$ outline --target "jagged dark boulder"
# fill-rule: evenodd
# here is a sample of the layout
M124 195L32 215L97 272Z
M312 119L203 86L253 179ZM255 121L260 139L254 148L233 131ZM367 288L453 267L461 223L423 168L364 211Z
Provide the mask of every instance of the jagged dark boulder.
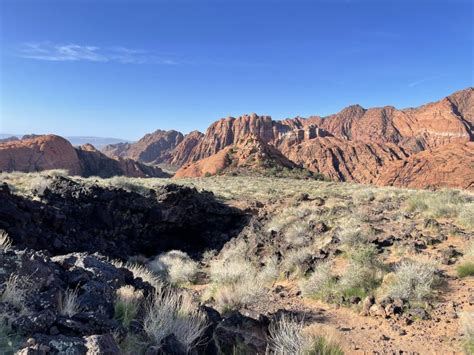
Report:
M52 177L38 194L39 201L11 194L8 188L4 187L0 196L0 229L4 229L10 236L16 246L48 251L54 255L76 252L99 252L108 256L123 258L136 254L153 255L172 249L180 249L192 255L198 254L207 248L218 249L228 240L239 233L245 222L246 217L238 210L227 206L217 201L211 192L199 192L195 189L176 185L168 185L147 192L146 196L118 188L107 188L92 184L80 183L65 177Z
M43 353L52 354L65 353L82 354L93 349L109 349L113 355L119 351L111 334L119 334L124 331L119 321L115 319L114 304L117 290L125 286L132 287L147 297L154 291L152 286L137 279L127 269L114 267L105 257L98 254L75 253L51 258L42 252L27 249L23 250L0 248L0 326L8 325L20 339L30 339L22 353L27 354ZM74 311L65 312L64 299L69 292L75 292ZM94 352L100 354L106 352Z

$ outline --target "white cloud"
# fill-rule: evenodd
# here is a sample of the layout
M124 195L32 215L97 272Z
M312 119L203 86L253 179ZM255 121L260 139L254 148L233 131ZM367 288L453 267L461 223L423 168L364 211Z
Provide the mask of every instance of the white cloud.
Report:
M75 62L79 61L96 62L115 62L125 64L152 64L175 65L180 63L169 58L163 58L152 53L142 50L132 49L124 47L101 47L88 45L70 44L56 44L49 42L40 42L38 43L26 43L21 46L18 55L23 58L48 61L64 61Z
M445 76L444 74L439 74L441 75L437 75L423 78L419 80L414 81L408 84L408 87L415 87L424 83L427 82L441 78Z

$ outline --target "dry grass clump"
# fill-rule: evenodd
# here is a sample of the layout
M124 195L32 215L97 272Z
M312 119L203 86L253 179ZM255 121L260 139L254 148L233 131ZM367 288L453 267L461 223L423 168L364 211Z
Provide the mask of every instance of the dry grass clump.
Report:
M434 293L434 288L439 280L436 274L437 270L437 263L433 260L417 260L407 259L400 262L390 280L386 286L386 294L393 298L399 298L407 300L421 301L430 297Z
M268 281L264 279L270 274L268 272L260 273L258 269L249 262L242 258L224 261L218 260L211 263L210 276L212 282L204 296L205 299L213 298L217 307L220 311L225 313L233 310L237 310L260 302L266 293L264 285Z
M474 202L470 202L470 203L465 204L462 208L458 216L457 220L460 225L473 231L474 231Z
M135 278L140 278L144 281L147 282L157 290L162 288L162 282L160 278L145 266L135 263L131 263L129 262L125 263L119 260L112 260L110 261L116 268L124 268L129 270L133 274Z
M298 321L294 317L287 315L283 315L277 320L272 322L269 327L269 343L266 352L270 354L281 355L293 354L298 355L342 355L344 354L341 348L336 342L328 340L326 337L320 335L314 336L304 331L304 325L302 321Z
M355 247L348 253L349 257L349 262L345 270L338 283L338 290L344 297L357 296L363 298L370 293L381 284L384 272L384 265L379 261L378 252L375 246L371 244L363 244Z
M462 277L474 276L474 241L471 241L468 246L465 252L463 257L460 261L459 265L457 266L457 270L458 276L464 278Z
M159 255L148 264L149 269L159 275L165 280L166 280L171 284L176 286L191 283L195 280L196 275L198 271L198 263L194 261L184 252L176 250L173 250Z
M32 290L31 282L28 277L15 274L11 274L7 280L5 284L5 288L3 292L0 296L0 300L13 306L23 311L25 306L25 301L29 291Z
M225 314L235 310L239 310L246 307L259 303L266 294L266 290L258 277L255 278L248 276L246 278L234 283L220 286L214 291L214 302L219 311Z
M168 288L158 291L154 297L146 307L145 317L143 323L143 328L148 337L157 345L166 337L172 334L185 346L188 352L197 345L207 326L207 322L205 314L194 304L190 295L186 293L179 293Z
M461 327L463 334L463 346L466 354L474 354L474 312L465 312L460 315L460 321Z
M103 185L108 186L119 188L130 192L134 192L139 194L146 195L150 190L150 186L149 188L143 179L139 178L131 178L123 176L116 176L106 179L98 180L102 181Z
M114 304L115 314L115 318L121 322L128 329L131 323L137 316L141 305L144 299L143 292L139 290L135 290L133 286L128 285L120 288L116 291L116 298Z
M77 288L73 290L69 289L65 291L60 300L59 309L60 314L70 317L71 317L80 312L80 308L77 301L78 295L78 290Z
M259 268L251 262L245 258L246 246L244 241L239 241L238 243L226 249L217 257L209 262L209 275L211 282L203 295L203 299L208 300L214 300L217 308L224 313L229 311L236 310L258 303L265 295L267 291L265 285L277 278L278 274L278 267L275 259L268 259L263 267Z
M467 206L469 201L467 197L457 190L443 190L435 192L424 191L414 192L408 199L406 208L408 212L415 212L420 213L429 218L446 218L457 217L460 212Z
M7 251L11 248L12 245L12 241L8 234L4 231L2 230L0 230L0 249Z
M294 277L298 277L303 276L303 266L306 261L314 254L313 249L309 247L300 247L302 248L293 249L288 252L284 257L283 261L281 263L280 268L281 272L289 276Z
M317 265L314 271L307 280L300 283L301 290L305 296L311 297L323 300L327 302L343 302L348 298L352 296L357 296L363 298L374 291L380 284L382 280L384 272L384 265L379 261L377 249L372 244L361 244L354 247L348 254L349 262L340 276L334 274L332 270L332 264L328 260Z
M303 281L300 286L304 295L310 297L321 299L327 301L331 301L335 294L337 289L337 283L336 279L332 273L332 264L327 261L319 263L316 267L314 271L307 280Z
M269 327L269 339L268 350L271 354L280 355L292 354L301 355L306 353L311 344L311 339L303 333L304 323L295 319L294 317L283 314L278 320L271 323Z
M8 173L6 172L0 173L0 180L6 182L12 190L13 192L21 194L27 195L31 194L34 190L43 192L45 187L47 187L48 181L47 177L62 176L67 176L69 171L62 169L54 169L52 170L47 170L39 172L26 173L18 172L12 172Z

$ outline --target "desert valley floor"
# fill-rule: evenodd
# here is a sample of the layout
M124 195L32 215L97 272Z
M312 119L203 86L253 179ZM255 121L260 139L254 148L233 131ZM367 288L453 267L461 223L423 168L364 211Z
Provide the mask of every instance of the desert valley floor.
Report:
M472 352L474 326L474 194L460 190L429 191L288 178L225 176L175 180L116 177L112 179L65 177L58 171L38 173L5 173L1 175L0 229L4 230L0 262L0 306L3 328L0 338L1 349L22 347L38 351L78 354L97 349L128 353L167 354L183 352L236 354L291 353L337 354L342 353L397 353L444 354ZM151 311L164 315L162 307L151 301L153 288L160 289L161 300L180 294L179 311L167 309L168 317L187 320L197 328L195 337L156 318L146 317ZM280 337L285 331L293 336L291 344ZM307 339L319 340L308 346L315 352L307 352ZM150 328L158 321L162 334ZM65 297L75 305L64 305ZM11 299L12 287L18 299ZM278 348L283 342L289 351ZM201 323L207 326L199 332Z

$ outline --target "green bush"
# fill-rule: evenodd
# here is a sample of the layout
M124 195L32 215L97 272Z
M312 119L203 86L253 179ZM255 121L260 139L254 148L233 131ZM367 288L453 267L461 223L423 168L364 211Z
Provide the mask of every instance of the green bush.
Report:
M474 262L468 261L460 264L457 268L457 272L458 276L462 278L470 276L474 276Z

